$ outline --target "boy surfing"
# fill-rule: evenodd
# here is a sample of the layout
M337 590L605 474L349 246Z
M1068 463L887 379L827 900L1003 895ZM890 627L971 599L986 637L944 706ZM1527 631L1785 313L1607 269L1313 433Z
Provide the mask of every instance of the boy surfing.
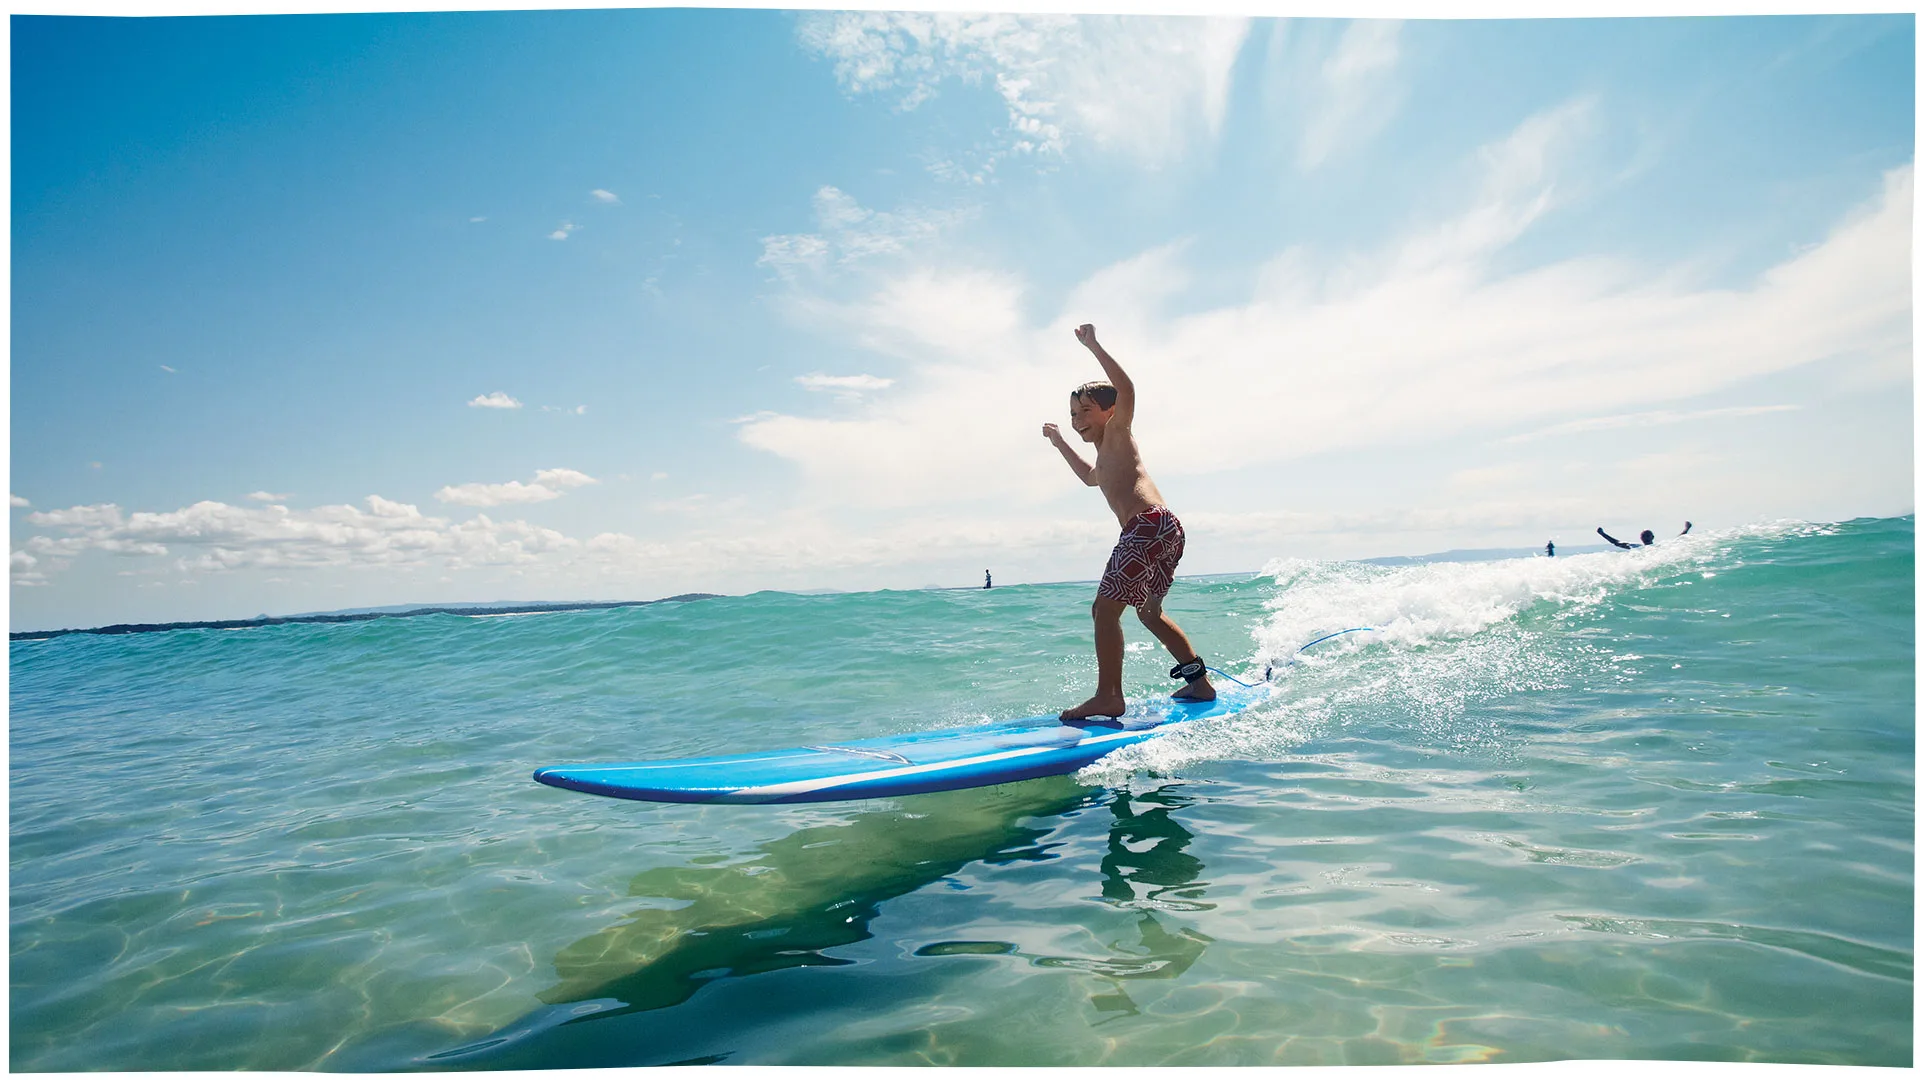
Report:
M1095 461L1090 465L1069 445L1054 423L1044 424L1042 430L1083 484L1099 487L1121 525L1121 533L1100 582L1092 608L1098 676L1095 694L1080 705L1061 712L1061 720L1079 720L1097 716L1119 717L1127 709L1121 685L1124 646L1120 618L1127 607L1133 607L1141 623L1167 648L1177 663L1169 674L1188 683L1172 695L1178 701L1208 701L1216 697L1204 664L1179 626L1161 610L1184 547L1184 531L1144 468L1132 428L1136 400L1132 381L1095 338L1095 327L1086 323L1075 330L1075 337L1095 356L1109 379L1086 383L1070 393L1070 424L1082 441L1095 445Z

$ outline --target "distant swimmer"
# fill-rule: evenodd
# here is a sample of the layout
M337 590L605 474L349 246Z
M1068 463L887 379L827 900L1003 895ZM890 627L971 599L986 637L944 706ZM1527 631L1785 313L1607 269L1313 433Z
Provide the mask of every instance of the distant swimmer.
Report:
M992 588L991 570L990 569L985 572L985 583L983 588L988 589Z
M1546 556L1550 558L1555 556L1555 544L1550 540L1546 545Z
M1624 550L1631 550L1635 548L1653 546L1655 539L1654 533L1650 530L1643 530L1640 535L1640 543L1636 544L1621 541L1611 536L1602 528L1597 528L1597 533L1611 544ZM1680 535L1685 536L1691 529L1692 523L1687 520Z

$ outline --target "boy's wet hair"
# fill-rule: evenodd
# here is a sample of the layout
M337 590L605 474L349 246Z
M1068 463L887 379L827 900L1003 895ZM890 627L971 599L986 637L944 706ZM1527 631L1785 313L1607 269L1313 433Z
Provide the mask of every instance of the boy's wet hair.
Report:
M1117 401L1117 390L1111 383L1104 381L1090 381L1072 391L1070 396L1074 399L1088 397L1102 409L1113 409Z

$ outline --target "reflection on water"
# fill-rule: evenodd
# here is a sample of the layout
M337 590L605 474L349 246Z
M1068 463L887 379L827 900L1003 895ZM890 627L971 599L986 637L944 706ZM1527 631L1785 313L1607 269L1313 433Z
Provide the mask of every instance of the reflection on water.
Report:
M629 894L645 903L619 924L562 948L553 961L560 982L538 995L548 1005L488 1037L416 1061L423 1068L537 1068L562 1028L681 1005L711 982L795 968L852 964L828 951L868 939L882 903L943 880L971 863L1050 859L1051 818L1096 805L1103 795L1059 777L986 791L944 793L798 830L761 846L756 857L724 865L656 867L634 875ZM1189 928L1168 929L1155 912L1204 910L1202 864L1186 850L1194 838L1172 815L1189 801L1170 788L1141 795L1115 794L1109 806L1112 816L1099 896L1112 905L1138 909L1137 943L1115 942L1106 956L1029 955L1012 942L944 941L921 946L914 957L1013 956L1039 967L1077 970L1109 980L1111 989L1092 998L1109 1021L1138 1013L1121 980L1178 978L1199 958L1211 939Z
M1094 957L1025 954L1013 943L994 941L944 941L923 946L914 953L922 957L968 955L1021 957L1037 967L1074 969L1114 980L1109 991L1095 994L1089 1000L1100 1012L1117 1014L1097 1023L1139 1014L1137 1007L1118 979L1175 979L1195 963L1212 939L1188 927L1172 931L1162 926L1150 909L1182 911L1206 910L1215 906L1201 900L1206 882L1199 880L1204 865L1186 851L1194 836L1174 819L1171 812L1191 802L1171 786L1136 797L1121 791L1110 804L1114 819L1108 835L1108 853L1101 863L1103 899L1114 905L1145 910L1135 927L1140 937L1137 948L1115 943L1116 954Z
M567 1025L671 1007L683 1003L709 982L799 967L845 965L826 950L868 939L881 903L939 881L975 861L1006 862L1052 858L1041 840L1053 827L1044 820L1094 804L1099 795L1063 777L1003 787L920 796L901 806L858 813L840 821L804 828L762 845L758 857L725 865L657 867L633 877L629 894L647 902L621 923L561 949L553 963L561 981L538 996L550 1005L488 1038L427 1057L417 1065L498 1068L538 1067L537 1061L519 1062L537 1036Z
M1186 851L1194 836L1174 820L1171 812L1192 802L1171 786L1134 798L1123 792L1116 796L1112 806L1115 821L1109 835L1109 851L1101 864L1104 898L1119 905L1190 911L1212 909L1214 905L1200 900L1206 882L1198 880L1204 866ZM1147 809L1135 809L1136 800Z

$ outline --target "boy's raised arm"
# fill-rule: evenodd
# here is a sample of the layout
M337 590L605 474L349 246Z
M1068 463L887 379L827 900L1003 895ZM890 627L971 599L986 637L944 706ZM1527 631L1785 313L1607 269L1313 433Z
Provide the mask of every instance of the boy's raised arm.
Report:
M1097 481L1093 474L1093 467L1078 455L1065 441L1054 423L1043 424L1042 433L1056 448L1084 485L1093 486Z
M1134 388L1130 379L1121 367L1104 349L1096 339L1094 325L1084 324L1075 330L1076 338L1091 351L1102 367L1117 393L1114 421L1129 425L1134 414Z

